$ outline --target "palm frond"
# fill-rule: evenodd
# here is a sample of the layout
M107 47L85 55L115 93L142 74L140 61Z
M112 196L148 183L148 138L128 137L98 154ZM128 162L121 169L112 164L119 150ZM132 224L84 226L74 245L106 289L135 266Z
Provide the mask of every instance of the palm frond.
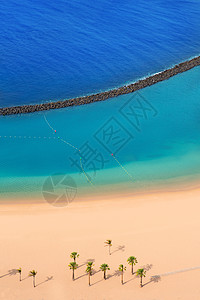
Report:
M100 268L102 271L110 270L109 266L107 266L109 265L105 263L101 265Z
M126 267L122 264L120 264L119 267L119 271L122 271L120 272L126 271Z
M93 262L88 262L87 265L86 272L88 273L92 271L94 263L93 265Z
M108 245L112 246L112 240L109 240L109 239L104 242L104 243Z
M36 276L37 272L38 271L33 270L29 272L29 276Z
M79 257L79 254L76 252L72 252L70 255L71 258L74 258Z
M136 276L141 277L145 277L146 275L146 271L142 268L143 269L138 269L136 272Z
M76 262L70 262L69 265L68 265L70 269L75 269L73 270L77 269L78 265Z
M136 257L132 256L130 256L127 260L128 263L130 264L134 264L134 265L138 262Z

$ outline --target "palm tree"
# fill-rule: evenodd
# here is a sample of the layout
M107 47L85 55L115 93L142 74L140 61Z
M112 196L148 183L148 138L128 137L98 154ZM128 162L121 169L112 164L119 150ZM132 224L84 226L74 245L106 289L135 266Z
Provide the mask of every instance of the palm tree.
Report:
M94 262L90 261L87 263L86 273L87 271L89 278L88 276L89 280L89 287L90 285L90 276L92 275L93 263Z
M70 262L70 264L68 265L71 270L72 268L72 280L74 280L74 270L77 269L78 265L76 262Z
M119 270L121 273L121 282L123 285L123 274L125 270L126 272L126 267L122 264L119 265Z
M140 276L140 287L144 286L142 284L142 278L146 276L146 270L145 272L144 268L140 269L139 268L136 272L136 274L139 278Z
M133 256L130 256L127 260L127 261L132 267L131 268L131 272L133 276L133 264L134 266L137 262L138 264L137 258Z
M104 273L104 278L106 281L106 271L111 269L109 268L108 264L105 264L105 263L101 265L100 268Z
M22 269L20 268L18 268L17 271L20 275L20 282L21 280L21 275Z
M33 286L35 287L36 286L35 283L35 277L37 273L37 271L33 270L29 272L29 276L32 276L33 278Z
M109 239L105 241L105 243L108 247L109 245L109 255L111 255L110 249L112 245L112 240L109 240Z
M74 262L76 262L76 258L80 257L78 256L80 255L76 252L72 252L70 255L70 257L74 259Z

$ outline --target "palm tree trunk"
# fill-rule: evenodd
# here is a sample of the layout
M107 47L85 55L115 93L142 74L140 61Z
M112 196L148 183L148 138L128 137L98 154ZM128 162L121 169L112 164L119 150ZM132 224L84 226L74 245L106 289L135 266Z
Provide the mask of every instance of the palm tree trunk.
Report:
M20 274L20 282L21 280L21 272Z
M35 288L35 276L33 276L33 285Z
M88 273L89 277L89 287L90 285L90 272Z
M106 281L106 271L104 271L104 278Z
M109 247L109 255L111 255L110 248L110 244Z
M141 275L140 282L140 287L142 287L142 277Z
M74 281L74 270L73 268L72 278Z
M123 271L121 274L121 284L123 284Z
M76 262L76 257L74 257L74 262Z
M133 274L133 262L132 264L132 276Z

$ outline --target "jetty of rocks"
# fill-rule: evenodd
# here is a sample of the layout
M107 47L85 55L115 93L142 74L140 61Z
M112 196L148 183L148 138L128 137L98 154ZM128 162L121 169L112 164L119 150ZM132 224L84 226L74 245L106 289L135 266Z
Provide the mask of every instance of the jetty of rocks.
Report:
M82 105L92 103L99 101L103 101L117 96L131 93L152 85L157 83L168 79L180 73L184 72L193 68L200 65L200 55L190 60L188 60L176 65L173 67L160 72L150 76L144 79L138 80L137 82L123 86L118 88L103 92L86 96L68 99L61 101L50 102L41 104L28 105L14 106L10 107L0 108L0 115L6 116L7 115L21 114L30 113L41 111L64 108L66 107Z

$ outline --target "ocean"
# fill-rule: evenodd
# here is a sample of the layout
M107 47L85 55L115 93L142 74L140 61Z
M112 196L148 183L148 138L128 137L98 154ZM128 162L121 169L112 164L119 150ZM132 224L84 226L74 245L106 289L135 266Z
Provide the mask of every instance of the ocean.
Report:
M199 181L200 169L200 124L199 120L200 110L199 104L200 92L199 80L200 76L200 66L186 72L135 93L121 96L102 102L76 107L24 115L6 116L0 119L1 136L0 141L1 148L0 165L0 183L2 196L31 193L41 193L45 182L49 177L54 178L63 175L71 176L79 189L79 193L88 192L97 192L109 186L109 190L115 190L122 186L133 191L155 189L162 186L167 187L181 183L188 185L190 181Z
M0 0L0 107L43 102L54 100L59 100L93 93L106 90L129 83L153 73L163 70L200 53L200 2L195 0L139 0L118 1L106 0L96 1L86 0L82 1L50 0Z
M65 184L64 180L81 195L85 193L97 193L101 191L126 192L149 191L160 187L169 188L187 187L199 180L200 170L200 109L199 105L200 93L200 66L165 81L131 94L121 96L102 102L77 107L41 112L32 114L0 117L0 197L40 196L49 193L50 197ZM131 82L137 79L162 70L200 53L200 1L169 1L153 0L150 5L148 0L134 1L102 1L97 3L89 1L27 1L1 0L0 5L0 24L1 28L0 51L1 55L0 66L0 107L42 102L73 97L102 91Z

